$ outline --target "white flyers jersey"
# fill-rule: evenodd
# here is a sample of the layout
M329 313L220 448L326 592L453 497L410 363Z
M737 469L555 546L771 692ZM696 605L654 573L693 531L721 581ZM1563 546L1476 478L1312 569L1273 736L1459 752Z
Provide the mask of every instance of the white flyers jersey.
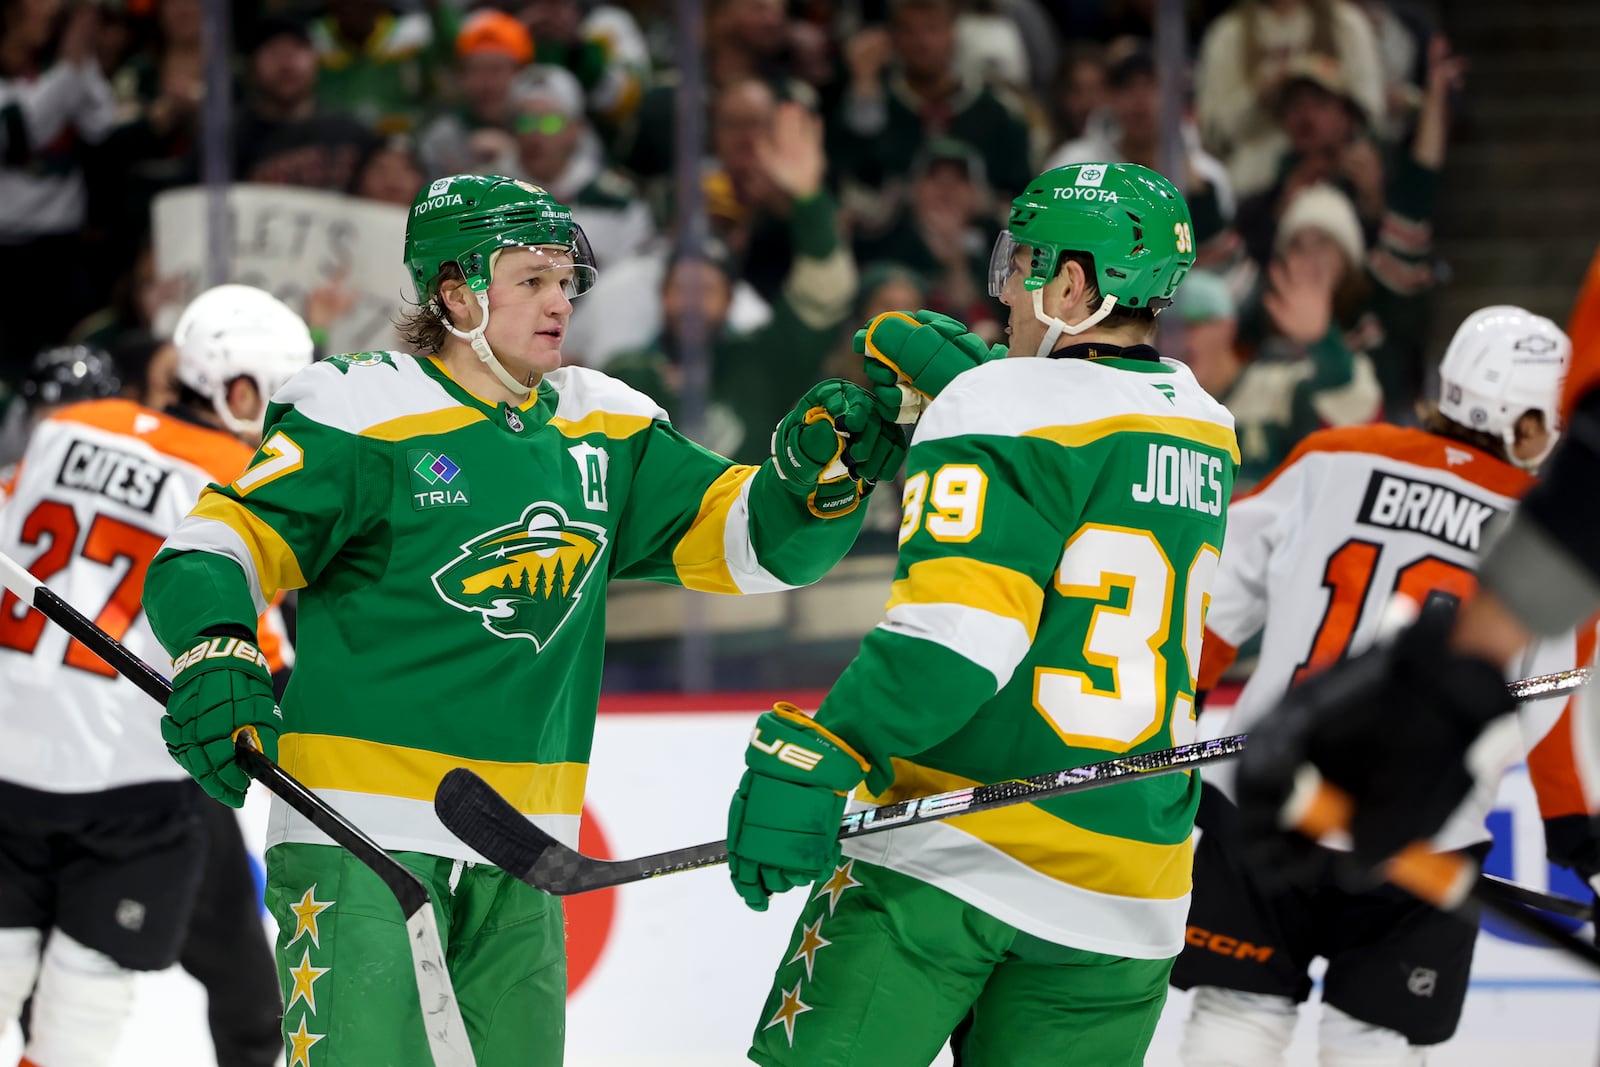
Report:
M0 512L0 549L151 666L170 677L172 662L152 633L140 605L148 564L209 482L232 480L248 465L252 450L228 434L195 425L126 400L110 399L71 406L38 423ZM167 752L158 729L163 708L115 672L88 649L7 591L0 603L0 781L45 793L82 794L186 777ZM263 618L261 644L275 670L282 667L287 648L276 609Z
M1277 470L1229 508L1228 531L1206 623L1199 688L1211 688L1246 639L1261 633L1260 660L1236 702L1226 733L1245 733L1276 705L1292 684L1370 646L1378 635L1381 617L1395 593L1423 604L1436 597L1464 600L1476 589L1476 568L1487 528L1534 483L1530 475L1471 446L1415 428L1369 425L1325 430L1308 436ZM1482 795L1471 797L1433 840L1437 848L1459 848L1488 838L1483 822L1493 802L1493 781ZM1571 634L1535 645L1508 669L1508 680L1569 669L1577 663L1577 638ZM1523 704L1524 727L1531 743L1546 734L1568 700L1557 697ZM1206 780L1232 797L1233 768L1206 773Z

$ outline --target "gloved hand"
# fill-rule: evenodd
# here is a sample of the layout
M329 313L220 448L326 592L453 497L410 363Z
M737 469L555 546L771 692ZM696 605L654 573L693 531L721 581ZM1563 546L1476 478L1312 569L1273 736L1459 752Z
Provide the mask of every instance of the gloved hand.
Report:
M1008 354L1005 345L988 346L959 321L939 313L923 310L911 315L899 311L881 313L854 334L854 351L864 356L863 367L880 410L886 417L900 423L915 422L924 406L962 371Z
M1282 814L1295 793L1296 775L1307 763L1352 798L1353 812L1349 828L1358 869L1367 873L1411 842L1432 837L1475 785L1477 772L1467 764L1468 752L1482 734L1516 707L1500 670L1485 660L1456 653L1447 646L1451 619L1427 610L1391 642L1335 666L1290 690L1276 710L1251 731L1236 780L1242 832L1258 869L1310 877L1308 854L1291 838Z
M882 421L875 411L873 397L864 388L841 379L830 379L812 387L780 422L773 435L771 449L776 472L785 489L805 498L812 513L824 518L848 514L871 487L867 482L875 481L885 463L899 460L893 454L893 438L870 427ZM859 459L871 467L870 476L849 469ZM899 439L903 451L903 435Z
M234 808L242 807L250 780L235 758L235 739L240 732L250 732L259 751L276 761L281 715L275 701L267 659L252 642L234 637L200 637L176 659L172 693L160 728L169 752L210 796Z
M841 742L824 731L792 704L780 703L759 718L746 751L747 768L730 805L727 841L730 874L735 888L752 910L765 911L769 895L813 882L837 863L840 852L837 837L848 794L864 779L868 764Z

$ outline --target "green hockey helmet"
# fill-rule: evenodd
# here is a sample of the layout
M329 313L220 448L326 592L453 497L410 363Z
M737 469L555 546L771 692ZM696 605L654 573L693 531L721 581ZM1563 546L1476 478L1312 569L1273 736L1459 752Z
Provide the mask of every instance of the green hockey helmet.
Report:
M998 236L990 262L990 294L998 297L1015 268L1014 255L1020 245L1032 250L1024 279L1024 288L1032 293L1037 316L1052 328L1047 342L1052 346L1060 333L1077 334L1099 322L1116 307L1161 309L1171 304L1174 292L1195 261L1191 215L1181 194L1166 177L1142 165L1123 163L1085 163L1055 168L1040 175L1013 201L1007 229ZM1043 314L1042 288L1056 276L1066 252L1086 253L1093 258L1095 281L1103 301L1094 314L1078 324L1069 325Z
M593 255L582 229L573 219L571 211L540 186L503 176L465 174L439 178L417 196L407 218L404 259L416 287L418 303L426 303L436 296L440 273L446 264L456 263L473 293L483 293L490 286L495 252L511 248L559 247L571 255L573 274L567 290L569 298L589 290L596 275Z

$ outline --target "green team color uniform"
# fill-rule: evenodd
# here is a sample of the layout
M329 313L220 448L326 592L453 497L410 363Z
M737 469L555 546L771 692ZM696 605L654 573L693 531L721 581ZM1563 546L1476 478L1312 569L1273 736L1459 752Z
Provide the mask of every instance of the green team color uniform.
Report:
M1238 454L1231 418L1178 362L1124 357L1154 352L1081 345L1067 358L1000 359L960 374L926 410L910 452L899 562L885 616L819 709L815 721L854 748L871 766L860 799L875 804L1171 747L1195 737L1193 695L1206 604L1220 552ZM758 1024L751 1055L758 1063L799 1067L921 1067L968 1011L974 1015L961 1049L965 1067L1021 1062L1140 1063L1164 999L1166 975L1182 946L1190 883L1198 777L1187 772L879 834L847 843L841 867L815 886Z
M299 659L281 706L280 763L428 881L464 1019L480 1063L560 1063L564 992L560 911L554 901L484 865L436 820L431 805L437 783L452 766L472 767L536 823L575 847L601 677L606 583L617 578L651 579L724 594L778 590L816 580L849 549L866 508L823 520L779 483L771 463L740 467L680 437L651 399L598 372L568 367L545 376L531 400L520 407L483 402L457 385L436 361L395 352L330 358L303 371L275 396L255 463L230 486L210 488L151 565L144 607L168 648L218 626L249 626L278 590L300 589ZM275 799L268 834L268 902L285 930L279 941L287 1042L308 1049L308 1067L428 1064L429 1060L400 913L376 879Z

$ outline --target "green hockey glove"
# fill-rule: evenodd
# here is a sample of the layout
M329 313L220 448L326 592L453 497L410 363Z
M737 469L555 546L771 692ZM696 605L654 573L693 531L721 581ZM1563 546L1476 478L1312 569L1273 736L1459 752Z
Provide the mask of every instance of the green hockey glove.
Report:
M852 436L845 453L846 462L863 484L865 491L884 478L894 478L906 458L907 444L904 431L875 407L862 431Z
M210 796L234 808L242 807L250 780L235 758L235 738L242 732L250 732L258 749L270 759L276 759L281 715L275 701L267 659L252 642L235 637L202 637L176 658L172 692L160 730L172 756Z
M730 804L727 843L730 875L736 890L752 910L766 911L769 895L813 882L836 864L839 856L838 831L848 795L863 778L869 766L843 742L821 728L792 704L780 703L759 718L746 751L747 769Z
M863 365L881 412L898 422L915 422L924 406L963 371L1008 354L1004 345L988 346L959 321L939 313L923 310L913 316L899 311L881 313L854 335L854 350L864 357Z
M866 488L847 466L854 460L845 453L854 435L861 433L874 417L874 400L864 388L841 379L830 379L811 388L781 421L773 434L771 449L776 472L785 489L805 499L812 513L823 519L847 514L855 508Z

